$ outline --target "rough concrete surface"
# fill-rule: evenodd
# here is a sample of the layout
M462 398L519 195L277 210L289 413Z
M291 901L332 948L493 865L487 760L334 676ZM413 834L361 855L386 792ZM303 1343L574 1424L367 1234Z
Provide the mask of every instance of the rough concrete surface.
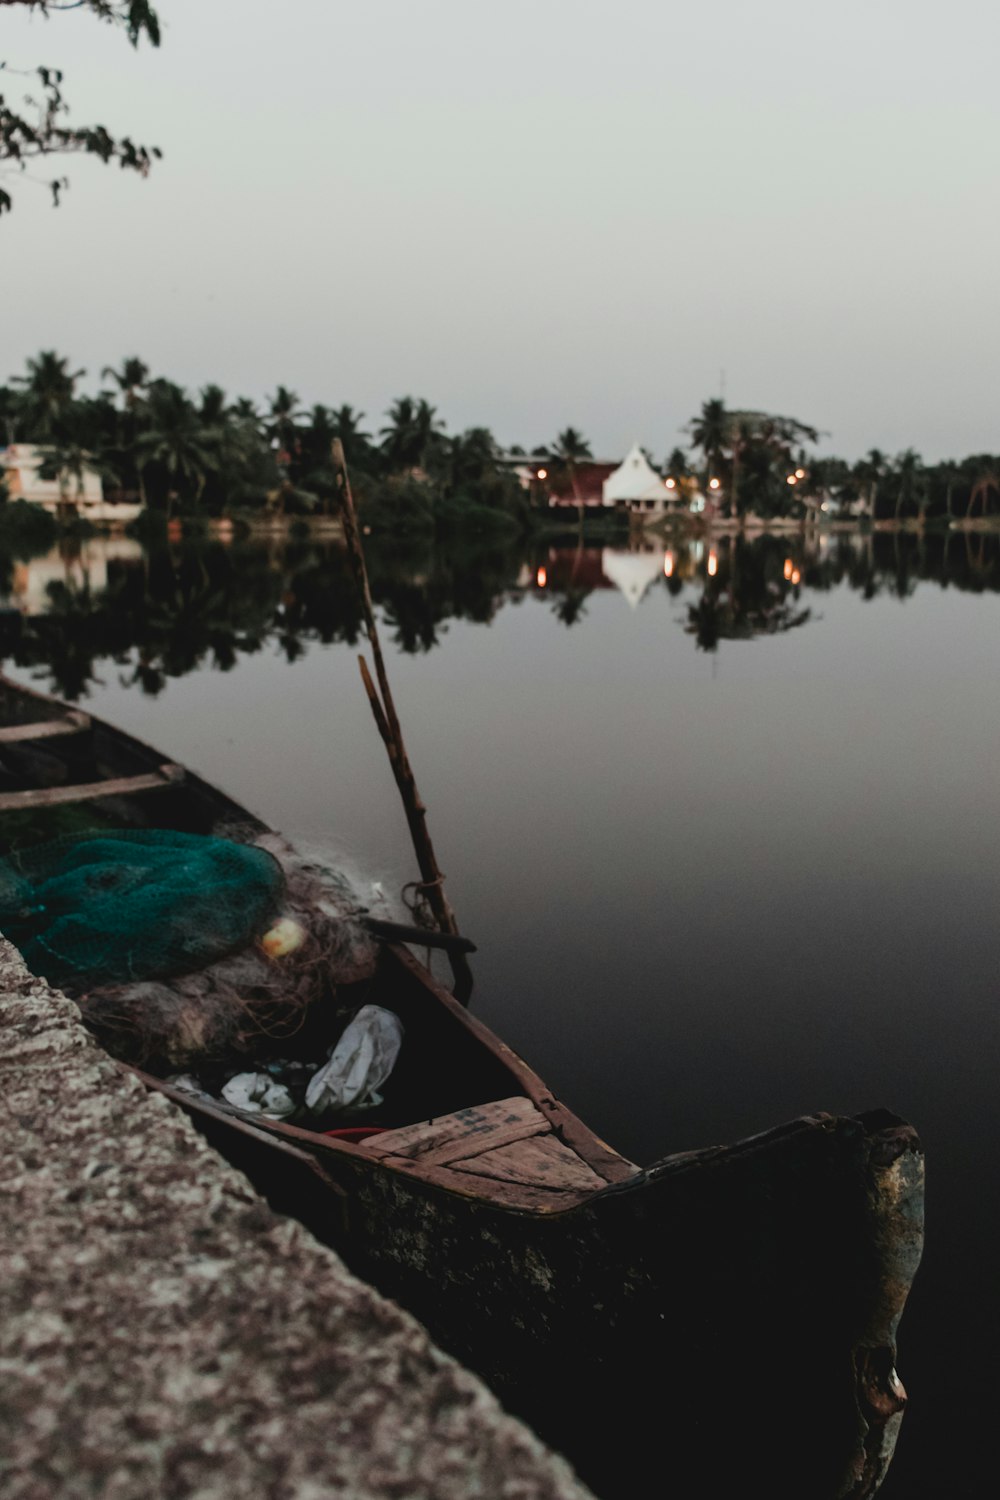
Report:
M0 1319L0 1492L6 1500L196 1496L196 1500L320 1500L331 1495L360 1500L588 1500L567 1465L501 1409L480 1382L435 1348L417 1322L355 1278L300 1226L273 1214L242 1177L209 1149L180 1110L121 1071L80 1026L75 1005L27 974L15 950L0 938Z

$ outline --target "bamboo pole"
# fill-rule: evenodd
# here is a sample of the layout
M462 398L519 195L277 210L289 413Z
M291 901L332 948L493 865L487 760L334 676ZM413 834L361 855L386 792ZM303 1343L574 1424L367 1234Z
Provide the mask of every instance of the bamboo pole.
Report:
M361 538L341 439L333 439L332 458L348 552L361 603L378 685L374 682L364 656L358 656L360 672L378 730L385 746L403 805L421 877L419 889L424 894L441 932L460 937L457 920L444 889L444 876L439 867L427 824L426 809L418 790L392 696L378 634ZM447 952L454 977L456 997L466 1004L474 982L465 952L453 947Z

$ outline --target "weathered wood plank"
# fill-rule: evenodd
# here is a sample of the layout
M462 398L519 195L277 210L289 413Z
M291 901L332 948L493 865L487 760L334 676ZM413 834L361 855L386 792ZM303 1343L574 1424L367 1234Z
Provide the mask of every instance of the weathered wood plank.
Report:
M553 1134L503 1145L497 1149L488 1150L464 1160L454 1160L448 1165L455 1171L499 1181L550 1189L554 1191L597 1191L605 1186L604 1180Z
M74 712L62 718L0 727L0 745L48 738L79 733L89 728L91 723L89 715L81 712Z
M530 1099L517 1096L501 1101L495 1101L374 1137L366 1146L386 1164L419 1163L489 1180L491 1185L501 1183L556 1192L599 1191L605 1184L603 1179L568 1146L555 1137L550 1123Z
M380 1157L403 1157L428 1163L446 1165L490 1149L549 1132L552 1126L530 1099L520 1096L490 1102L382 1134L365 1143L367 1148Z
M429 1183L478 1202L487 1201L497 1207L545 1213L559 1213L593 1196L593 1189L579 1190L529 1184L479 1176L472 1170L457 1170L452 1166L428 1165L404 1157L382 1157L378 1165L393 1169L423 1183Z
M0 812L19 810L25 808L76 803L108 796L128 795L165 789L183 780L185 772L181 766L166 764L153 773L66 786L31 789L0 794Z

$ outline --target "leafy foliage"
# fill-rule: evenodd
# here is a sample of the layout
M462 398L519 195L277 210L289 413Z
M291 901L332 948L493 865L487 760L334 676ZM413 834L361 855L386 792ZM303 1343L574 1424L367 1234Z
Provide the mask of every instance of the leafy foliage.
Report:
M44 350L27 362L27 371L0 388L0 441L34 443L46 449L42 477L56 477L69 497L79 488L85 468L98 471L119 499L139 499L161 514L219 514L261 509L292 516L335 509L336 486L330 450L334 437L344 444L363 518L373 532L431 535L453 529L481 532L520 528L527 520L527 497L501 460L499 445L485 427L450 437L428 401L406 396L392 405L380 445L371 441L363 414L347 403L333 409L319 402L306 412L293 389L280 384L262 414L247 397L231 401L218 384L206 384L196 398L167 378L153 376L147 364L135 354L100 372L110 387L94 397L77 393L83 372L54 350Z
M115 137L103 124L77 126L68 124L69 106L63 92L63 72L45 65L26 70L12 68L8 62L0 59L0 75L31 80L31 89L14 98L0 92L0 170L25 172L34 161L48 157L81 154L95 156L106 164L112 161L145 177L161 153L158 147L136 144L129 135ZM157 14L147 0L11 0L0 0L0 5L18 5L45 15L69 9L87 9L98 19L123 30L134 48L144 36L154 48L160 44L160 30ZM47 183L57 206L69 179L59 175ZM0 215L11 210L13 202L10 192L0 185Z
M139 499L164 517L180 513L215 515L265 510L282 516L336 511L336 485L330 451L334 437L344 445L362 521L373 535L433 538L457 533L498 537L532 527L541 486L522 488L511 461L517 450L504 453L489 429L481 426L450 435L430 401L409 395L394 400L375 440L364 414L349 404L304 406L290 386L278 385L262 411L247 397L230 398L218 384L208 383L194 396L132 354L100 372L106 387L96 395L80 394L81 369L55 350L42 350L0 389L0 443L35 443L48 450L47 468L72 494L86 468L98 471L117 499ZM819 432L794 418L727 409L721 401L708 401L688 428L702 463L675 447L664 466L683 497L711 475L720 481L717 493L734 514L801 516L819 509L911 524L1000 511L1000 458L987 453L927 466L912 448L892 458L875 448L855 463L807 453ZM579 430L569 426L544 450L550 475L563 477L575 493L578 470L591 459L590 445ZM621 518L603 513L588 519L588 526Z

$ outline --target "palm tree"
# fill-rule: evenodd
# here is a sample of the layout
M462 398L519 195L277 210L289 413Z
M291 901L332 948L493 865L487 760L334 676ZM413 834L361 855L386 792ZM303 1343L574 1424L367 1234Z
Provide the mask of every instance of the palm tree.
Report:
M729 446L732 429L732 419L722 399L714 398L702 403L701 413L687 424L687 431L691 434L692 445L704 455L706 469L705 478L707 485L722 466L724 456Z
M415 416L415 428L420 446L420 466L426 467L429 457L437 445L439 434L444 431L444 421L437 416L436 409L422 398L418 401Z
M759 499L772 508L785 509L788 497L781 489L782 482L787 483L790 470L803 468L804 452L800 445L798 460L794 455L795 445L805 442L817 443L820 432L810 425L790 417L754 411L738 411L728 414L731 426L732 474L730 501L731 513L736 514L741 505L738 490L738 476L740 464L753 449L752 465L759 479L766 474L766 483L758 488ZM799 477L797 473L794 477L797 484Z
M926 489L926 481L921 458L911 446L897 457L895 468L895 476L898 488L894 516L894 521L899 522L903 506L917 504Z
M19 423L33 441L49 439L60 435L72 405L77 380L86 373L82 368L73 372L68 369L68 359L49 350L43 351L35 358L27 360L27 375L13 377L13 383L24 387L18 402Z
M350 404L343 404L332 412L332 419L336 436L340 438L347 462L357 464L366 460L370 451L370 435L362 429L361 424L364 420L366 414L356 411Z
M733 515L748 507L758 514L786 513L796 489L787 483L790 461L784 445L766 430L755 431L749 422L740 422L734 431L730 499L730 510Z
M945 516L949 522L954 519L954 491L961 478L961 465L952 460L946 460L936 465L934 471L934 480L945 485Z
M557 469L568 474L574 497L578 507L578 518L581 535L584 521L584 505L579 487L576 467L579 461L592 458L590 445L581 433L571 426L567 426L557 437L550 450L550 455Z
M195 503L199 503L209 475L218 472L218 444L204 428L197 413L181 388L166 380L157 380L150 385L147 406L147 425L136 440L137 465L143 473L151 468L159 469L170 485L193 486Z
M382 440L381 446L390 468L403 467L410 459L414 441L414 420L416 405L414 398L406 396L394 400L387 413L389 424L381 429L379 435Z
M39 478L47 481L55 480L59 483L60 499L64 501L70 497L70 485L72 481L74 494L80 497L85 487L85 477L88 472L95 473L104 481L115 484L119 483L117 473L100 457L89 452L76 442L61 442L49 446L38 470Z
M20 398L17 393L8 386L0 386L0 436L8 445L14 443L15 437L16 417Z
M278 443L279 448L291 456L295 450L299 434L298 419L302 414L297 394L280 384L270 399L268 415L270 419L266 429L269 437Z
M255 403L250 398L239 397L234 402L231 408L232 415L240 420L257 424L261 421Z
M104 446L120 474L118 482L127 490L138 490L141 500L145 503L143 479L135 460L135 444L141 420L150 369L137 355L123 358L119 369L107 365L101 371L102 379L111 378L121 399L120 410L113 406L114 391L102 391L98 399L110 413L114 413L113 420L105 422ZM101 415L99 407L90 413L90 420L86 422L88 443L96 447L93 418Z
M854 476L864 490L866 501L871 519L875 520L879 485L887 472L888 462L885 455L878 448L873 448L854 466Z
M845 460L833 457L812 459L807 462L805 454L800 452L797 461L797 467L806 467L806 476L799 487L802 492L815 497L821 504L832 499L839 505L850 500L854 494L851 469Z
M589 443L581 433L570 425L558 435L550 451L552 457L567 464L573 464L582 460L593 458Z
M666 459L663 468L664 477L672 499L679 500L683 498L690 502L692 487L691 464L685 451L676 445Z
M305 423L305 434L308 448L316 447L328 451L330 443L337 434L337 426L334 412L324 404L316 403L307 415Z
M123 358L119 371L108 365L102 369L101 378L109 378L114 381L123 399L123 405L126 410L132 410L137 405L141 393L147 385L150 373L149 367L137 356Z
M479 490L496 476L498 448L492 433L485 427L475 427L444 441L438 454L442 476L451 492L467 488Z
M445 424L437 417L436 409L423 398L418 400L408 395L394 401L388 412L389 424L380 431L383 452L391 470L425 470L439 442L439 436Z
M261 435L258 419L251 403L240 401L223 410L219 419L203 428L203 444L215 460L214 469L207 478L220 481L213 489L224 510L234 499L239 498L245 503L251 496L259 501L273 482L273 454ZM217 408L216 387L208 387L202 394L202 413L212 414Z
M310 411L297 440L302 460L299 478L301 497L309 496L312 502L322 501L324 511L328 511L336 486L331 456L332 441L338 434L333 412L323 404L317 402Z
M201 398L199 410L199 416L202 423L210 427L221 427L225 422L228 414L226 394L217 384L211 383L202 388L200 394Z
M762 441L749 420L741 415L732 414L729 444L731 449L731 463L729 505L731 517L738 514L740 497L739 490L741 458L746 454L749 467L761 482L758 486L758 494L764 496L769 495L771 488L773 455L770 443L766 439Z
M703 403L701 413L687 425L693 443L705 456L706 482L710 488L713 477L718 477L728 453L730 460L730 511L735 515L740 507L740 469L752 465L757 479L758 499L779 493L769 479L762 489L760 482L766 468L793 467L793 446L805 442L816 443L820 432L809 424L793 418L754 410L729 410L719 397ZM765 463L763 452L765 448L770 456Z

